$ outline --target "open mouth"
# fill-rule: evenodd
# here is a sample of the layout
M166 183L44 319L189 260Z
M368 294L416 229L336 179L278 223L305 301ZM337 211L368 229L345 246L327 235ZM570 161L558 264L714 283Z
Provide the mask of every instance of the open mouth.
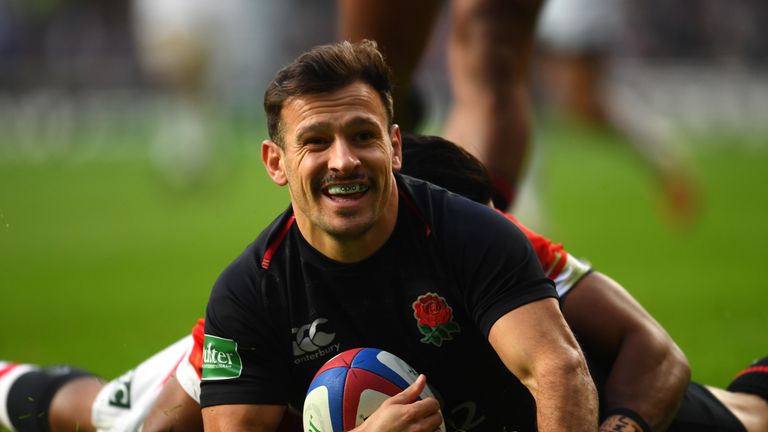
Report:
M324 191L327 196L336 199L354 199L362 195L369 190L369 186L361 183L349 183L347 184L336 184L326 187Z

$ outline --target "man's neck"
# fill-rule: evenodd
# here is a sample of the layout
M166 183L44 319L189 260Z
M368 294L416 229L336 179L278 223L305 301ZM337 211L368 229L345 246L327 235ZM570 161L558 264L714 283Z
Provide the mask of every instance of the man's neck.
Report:
M353 238L340 238L312 228L309 221L297 214L296 219L297 226L302 235L312 247L331 260L343 263L353 263L361 261L371 256L383 246L390 237L396 226L399 206L399 199L397 185L391 191L390 202L373 227L361 235Z

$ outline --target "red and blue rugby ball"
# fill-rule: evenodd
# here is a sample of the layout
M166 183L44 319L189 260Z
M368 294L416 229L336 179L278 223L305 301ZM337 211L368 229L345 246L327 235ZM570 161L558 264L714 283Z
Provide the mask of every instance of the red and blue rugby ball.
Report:
M303 408L304 432L339 432L351 430L359 425L375 411L386 399L399 393L415 381L419 374L400 358L388 352L373 348L356 348L341 353L331 359L318 371L308 389ZM421 395L421 399L434 396L429 389L425 388ZM442 424L440 430L446 430Z

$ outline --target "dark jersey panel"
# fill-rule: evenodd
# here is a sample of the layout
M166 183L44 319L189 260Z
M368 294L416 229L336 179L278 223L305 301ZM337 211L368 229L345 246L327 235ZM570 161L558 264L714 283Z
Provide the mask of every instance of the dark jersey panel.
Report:
M407 183L417 182L425 187L409 188L414 203L430 222L435 233L434 240L437 247L436 254L443 254L442 258L456 279L467 306L481 330L486 336L492 324L505 313L519 306L541 298L541 286L553 284L541 271L541 265L526 235L503 215L484 206L419 180L404 177Z
M515 226L498 213L423 182L398 175L401 196L397 225L391 237L377 253L360 263L342 264L325 258L304 240L287 210L218 278L207 308L206 337L213 368L220 366L215 359L224 360L221 375L214 369L204 370L201 399L202 406L241 403L263 404L288 403L300 409L309 382L323 363L344 350L368 346L386 350L400 357L427 376L428 382L442 402L448 428L456 430L535 430L535 408L530 394L500 361L487 341L487 332L495 320L516 307L538 299L556 296L553 285L544 275L528 242ZM236 350L235 361L226 364L228 350ZM267 267L263 257L272 253Z
M732 412L705 387L695 382L691 382L685 394L680 408L674 420L668 429L669 432L748 432L744 426Z

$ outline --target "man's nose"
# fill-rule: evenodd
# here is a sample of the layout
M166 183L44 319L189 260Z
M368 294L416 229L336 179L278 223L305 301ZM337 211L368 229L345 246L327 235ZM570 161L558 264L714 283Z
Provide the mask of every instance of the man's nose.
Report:
M356 154L355 149L352 144L343 138L336 138L332 145L331 144L329 159L329 169L333 171L342 172L350 172L357 168L360 164L360 161Z

